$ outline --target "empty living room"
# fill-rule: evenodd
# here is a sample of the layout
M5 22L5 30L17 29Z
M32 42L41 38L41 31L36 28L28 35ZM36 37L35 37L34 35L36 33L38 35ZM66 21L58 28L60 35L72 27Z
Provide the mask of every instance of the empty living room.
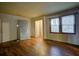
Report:
M79 2L0 2L0 56L79 56Z

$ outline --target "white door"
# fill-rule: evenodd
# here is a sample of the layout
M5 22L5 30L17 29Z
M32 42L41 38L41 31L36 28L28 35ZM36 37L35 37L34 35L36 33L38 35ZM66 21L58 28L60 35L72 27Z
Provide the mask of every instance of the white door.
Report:
M2 42L5 42L10 40L10 27L9 20L5 19L3 19L2 22L2 35L3 39Z
M1 34L2 36L1 27L1 18L0 21L0 44L1 42Z
M38 20L36 21L35 22L35 37L43 38L43 20Z
M5 42L10 40L10 29L9 20L5 19L0 19L0 43Z

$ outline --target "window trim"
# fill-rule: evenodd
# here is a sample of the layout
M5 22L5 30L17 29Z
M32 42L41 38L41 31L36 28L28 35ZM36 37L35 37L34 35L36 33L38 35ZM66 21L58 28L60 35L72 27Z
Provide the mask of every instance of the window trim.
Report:
M69 14L56 17L54 17L50 18L50 27L49 25L50 29L50 33L57 34L76 34L76 14L78 13L72 13L74 14ZM74 33L70 33L62 32L62 26L61 22L62 24L62 19L60 19L64 16L68 16L69 15L74 15L75 18L74 21L75 19L74 24L75 22L74 27ZM59 28L59 32L51 32L51 20L55 18L59 18L59 23L60 21Z

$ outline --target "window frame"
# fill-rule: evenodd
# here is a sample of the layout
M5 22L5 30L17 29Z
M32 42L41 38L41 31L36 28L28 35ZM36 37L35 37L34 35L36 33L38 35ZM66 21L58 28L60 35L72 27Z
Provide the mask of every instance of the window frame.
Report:
M60 31L60 29L59 30L59 32L51 32L51 20L50 21L50 33L59 33ZM49 19L54 19L59 17L55 17L53 18L51 18ZM60 25L59 23L59 29L60 27ZM60 20L59 22L60 23Z
M76 13L72 13L74 14L69 14L56 17L54 17L50 18L50 33L57 34L76 34ZM61 18L65 16L69 16L70 15L74 15L75 19L74 20L74 33L67 33L62 31L62 19ZM59 27L59 32L51 32L51 20L55 18L59 18L59 24L60 22Z

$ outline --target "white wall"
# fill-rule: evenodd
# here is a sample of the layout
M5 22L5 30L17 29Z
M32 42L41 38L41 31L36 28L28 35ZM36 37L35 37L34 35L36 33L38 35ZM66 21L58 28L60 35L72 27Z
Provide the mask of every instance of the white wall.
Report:
M44 38L47 39L58 41L65 42L73 44L79 45L79 12L76 16L76 34L56 34L50 33L50 21L49 23L50 20L46 17L45 16L44 23L44 33L45 31L44 36L45 34Z
M53 16L47 16L49 17L46 16L42 17L43 22L44 26L43 25L44 29L43 28L44 32L44 39L53 40L63 42L74 44L79 45L79 12L76 16L76 34L56 34L50 33L50 22L49 18ZM32 34L34 37L35 34L35 30L34 32L35 28L34 30L35 26L34 24L35 20L32 20L32 28L31 26L32 30L33 33Z
M31 30L30 33L31 31L31 36L35 36L35 20L31 19Z
M18 16L11 15L5 14L0 14L0 19L3 20L3 42L14 40L18 39L17 38L17 29L16 24L17 26L17 20L27 20L28 22L28 31L27 32L28 36L26 36L26 39L29 39L30 37L30 20L29 19Z

